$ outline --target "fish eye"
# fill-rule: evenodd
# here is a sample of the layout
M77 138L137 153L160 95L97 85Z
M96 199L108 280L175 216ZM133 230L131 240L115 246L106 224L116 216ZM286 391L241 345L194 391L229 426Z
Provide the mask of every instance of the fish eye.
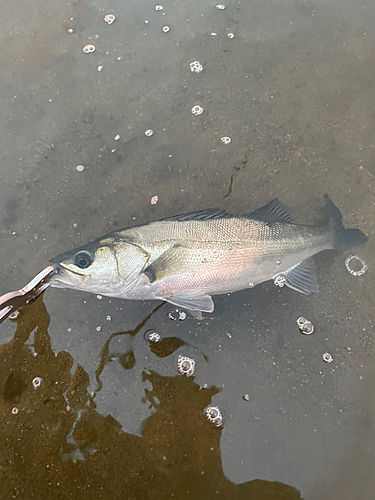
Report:
M76 266L82 269L86 269L87 268L92 264L93 260L91 256L88 252L84 251L81 251L76 254L74 258Z

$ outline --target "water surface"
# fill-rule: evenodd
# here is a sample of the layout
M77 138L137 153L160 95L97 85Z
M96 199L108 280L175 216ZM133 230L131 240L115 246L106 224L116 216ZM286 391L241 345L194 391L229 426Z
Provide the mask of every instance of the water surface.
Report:
M230 1L222 11L209 1L167 1L159 12L151 2L75 2L64 4L38 1L3 3L1 26L1 187L0 294L21 287L55 255L81 245L115 229L197 209L221 207L235 214L246 213L277 197L290 206L297 222L312 223L322 217L322 195L327 193L343 213L346 227L359 227L370 239L360 254L370 267L362 277L352 277L343 266L347 254L326 251L317 257L320 294L306 297L268 282L253 289L215 298L215 311L200 323L189 317L182 321L169 319L175 308L165 303L124 301L66 290L48 289L42 298L24 310L18 321L1 324L0 472L4 498L126 498L143 499L188 498L319 499L373 498L375 465L373 365L374 178L374 62L373 57L375 14L371 1ZM181 377L176 367L178 354L196 359L195 377ZM205 419L204 410L210 403L219 406L225 421L219 429ZM302 336L295 322L302 315L314 322L315 335ZM148 328L159 332L164 342L158 347L145 341L144 334ZM190 72L190 63L197 60L204 66L201 73ZM84 55L82 47L93 43L96 52ZM117 18L111 26L102 20L110 12ZM44 384L35 391L31 381L38 376ZM200 116L190 113L195 104L204 108ZM321 355L330 352L334 362L325 364ZM231 137L231 144L222 144L221 137ZM149 202L157 194L158 204Z

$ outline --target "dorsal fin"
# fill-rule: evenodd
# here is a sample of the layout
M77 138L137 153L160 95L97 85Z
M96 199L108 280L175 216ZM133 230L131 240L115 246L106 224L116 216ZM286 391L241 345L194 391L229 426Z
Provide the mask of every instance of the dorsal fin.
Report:
M245 214L244 217L270 223L278 222L291 223L293 222L292 218L288 210L283 203L282 203L276 198L268 203L262 207L248 214Z
M205 210L194 211L187 213L161 219L163 221L176 221L205 220L228 218L234 217L228 213L224 210L220 209L209 209Z

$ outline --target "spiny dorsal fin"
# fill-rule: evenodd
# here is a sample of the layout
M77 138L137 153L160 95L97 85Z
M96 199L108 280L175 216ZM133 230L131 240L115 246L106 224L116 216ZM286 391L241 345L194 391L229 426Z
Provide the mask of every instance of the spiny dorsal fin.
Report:
M245 214L244 217L261 221L269 223L277 222L292 223L293 221L291 216L288 210L283 203L282 203L276 198L268 203L262 207L248 214Z
M195 211L170 217L162 219L162 221L176 221L205 220L228 218L234 217L228 213L224 210L220 209L209 209L203 210Z

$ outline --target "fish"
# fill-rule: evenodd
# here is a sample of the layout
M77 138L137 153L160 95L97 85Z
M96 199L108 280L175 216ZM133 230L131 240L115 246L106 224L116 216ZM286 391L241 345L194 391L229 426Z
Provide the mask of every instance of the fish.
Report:
M167 218L141 225L113 231L90 243L59 255L49 261L56 268L50 283L52 287L80 290L112 297L134 300L162 300L188 311L199 320L203 318L202 312L211 313L215 310L212 296L230 293L252 287L269 280L280 286L286 286L303 294L315 293L319 290L313 256L321 251L333 249L343 250L364 244L368 238L358 229L345 229L342 222L342 214L326 194L325 203L328 216L326 224L317 226L294 224L288 208L277 199L250 213L237 217L221 209L200 210Z

